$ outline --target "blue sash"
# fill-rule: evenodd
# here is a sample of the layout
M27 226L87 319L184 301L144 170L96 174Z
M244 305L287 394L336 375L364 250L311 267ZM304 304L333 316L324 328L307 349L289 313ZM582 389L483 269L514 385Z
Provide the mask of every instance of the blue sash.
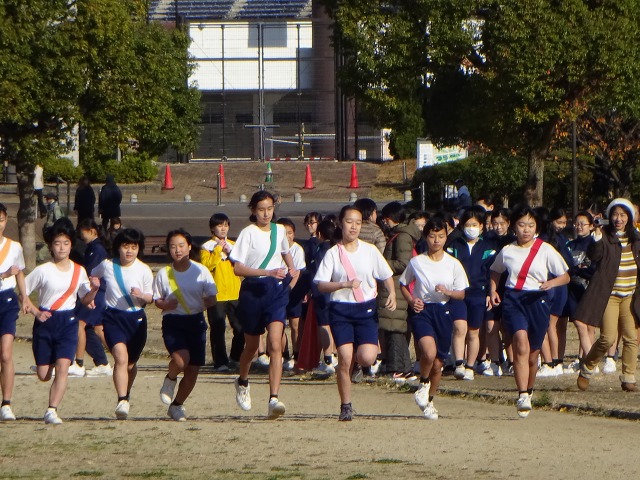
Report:
M132 298L129 293L126 289L123 277L121 264L119 259L113 259L112 262L113 266L114 276L122 294L130 308L135 310L136 306Z

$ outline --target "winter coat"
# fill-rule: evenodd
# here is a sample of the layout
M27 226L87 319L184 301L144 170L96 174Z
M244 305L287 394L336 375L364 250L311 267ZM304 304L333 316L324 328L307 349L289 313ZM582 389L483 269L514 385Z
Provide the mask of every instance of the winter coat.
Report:
M75 195L74 211L77 211L78 222L87 218L94 219L95 205L96 198L93 189L89 186L77 188Z
M387 242L383 254L393 272L393 279L395 287L397 306L396 310L392 312L383 307L388 299L388 293L383 284L379 281L378 290L378 309L379 329L394 332L406 333L407 329L407 314L408 304L404 298L400 290L399 278L406 268L410 260L414 255L414 248L421 235L418 229L414 224L400 225L392 230L390 239Z
M366 220L362 222L361 230L358 238L363 241L370 243L376 246L382 254L384 252L386 241L384 234L381 229L378 225L372 222Z
M120 206L122 199L122 195L121 191L114 181L113 176L109 175L105 184L102 188L99 194L99 213L103 219L109 219L121 216L121 210Z
M609 300L619 270L622 248L618 239L614 234L604 233L602 239L591 244L588 249L587 254L592 263L597 263L597 268L575 312L575 318L589 325L600 327L603 315ZM637 323L640 316L640 297L637 289L633 296L631 309ZM640 241L634 241L632 245L632 252L640 274ZM638 286L640 282L637 278Z

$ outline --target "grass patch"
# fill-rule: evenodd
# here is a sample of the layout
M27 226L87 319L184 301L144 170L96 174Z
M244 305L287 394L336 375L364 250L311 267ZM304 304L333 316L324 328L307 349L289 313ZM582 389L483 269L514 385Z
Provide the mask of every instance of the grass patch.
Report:
M83 471L80 471L76 472L71 475L73 477L99 477L104 475L104 472L100 471L94 471L87 470Z
M551 407L553 403L551 395L546 391L536 392L536 396L534 398L532 402L533 406L540 408Z
M127 473L123 474L124 477L141 478L152 478L165 477L169 475L166 472L161 470L152 470L148 471L133 473Z
M346 480L365 479L368 478L368 475L363 473L356 473L348 477L346 477Z
M404 463L402 460L390 458L383 458L381 459L373 460L373 463L384 464L395 464Z

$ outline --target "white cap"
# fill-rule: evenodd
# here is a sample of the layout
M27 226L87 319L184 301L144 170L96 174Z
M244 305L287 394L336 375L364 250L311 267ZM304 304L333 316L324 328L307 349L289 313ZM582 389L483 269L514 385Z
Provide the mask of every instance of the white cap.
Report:
M616 206L621 206L628 210L631 217L632 223L635 216L635 209L632 203L628 199L624 198L617 198L612 200L608 206L605 213L609 219L611 210Z

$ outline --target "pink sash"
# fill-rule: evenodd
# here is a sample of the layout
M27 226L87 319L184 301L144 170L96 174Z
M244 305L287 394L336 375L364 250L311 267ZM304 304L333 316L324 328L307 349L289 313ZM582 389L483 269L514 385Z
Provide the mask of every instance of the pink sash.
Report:
M342 265L347 275L348 280L351 281L357 278L355 270L348 257L346 250L342 244L338 244L339 257L341 265ZM365 301L364 294L361 287L353 288L352 291L357 303L362 303Z

